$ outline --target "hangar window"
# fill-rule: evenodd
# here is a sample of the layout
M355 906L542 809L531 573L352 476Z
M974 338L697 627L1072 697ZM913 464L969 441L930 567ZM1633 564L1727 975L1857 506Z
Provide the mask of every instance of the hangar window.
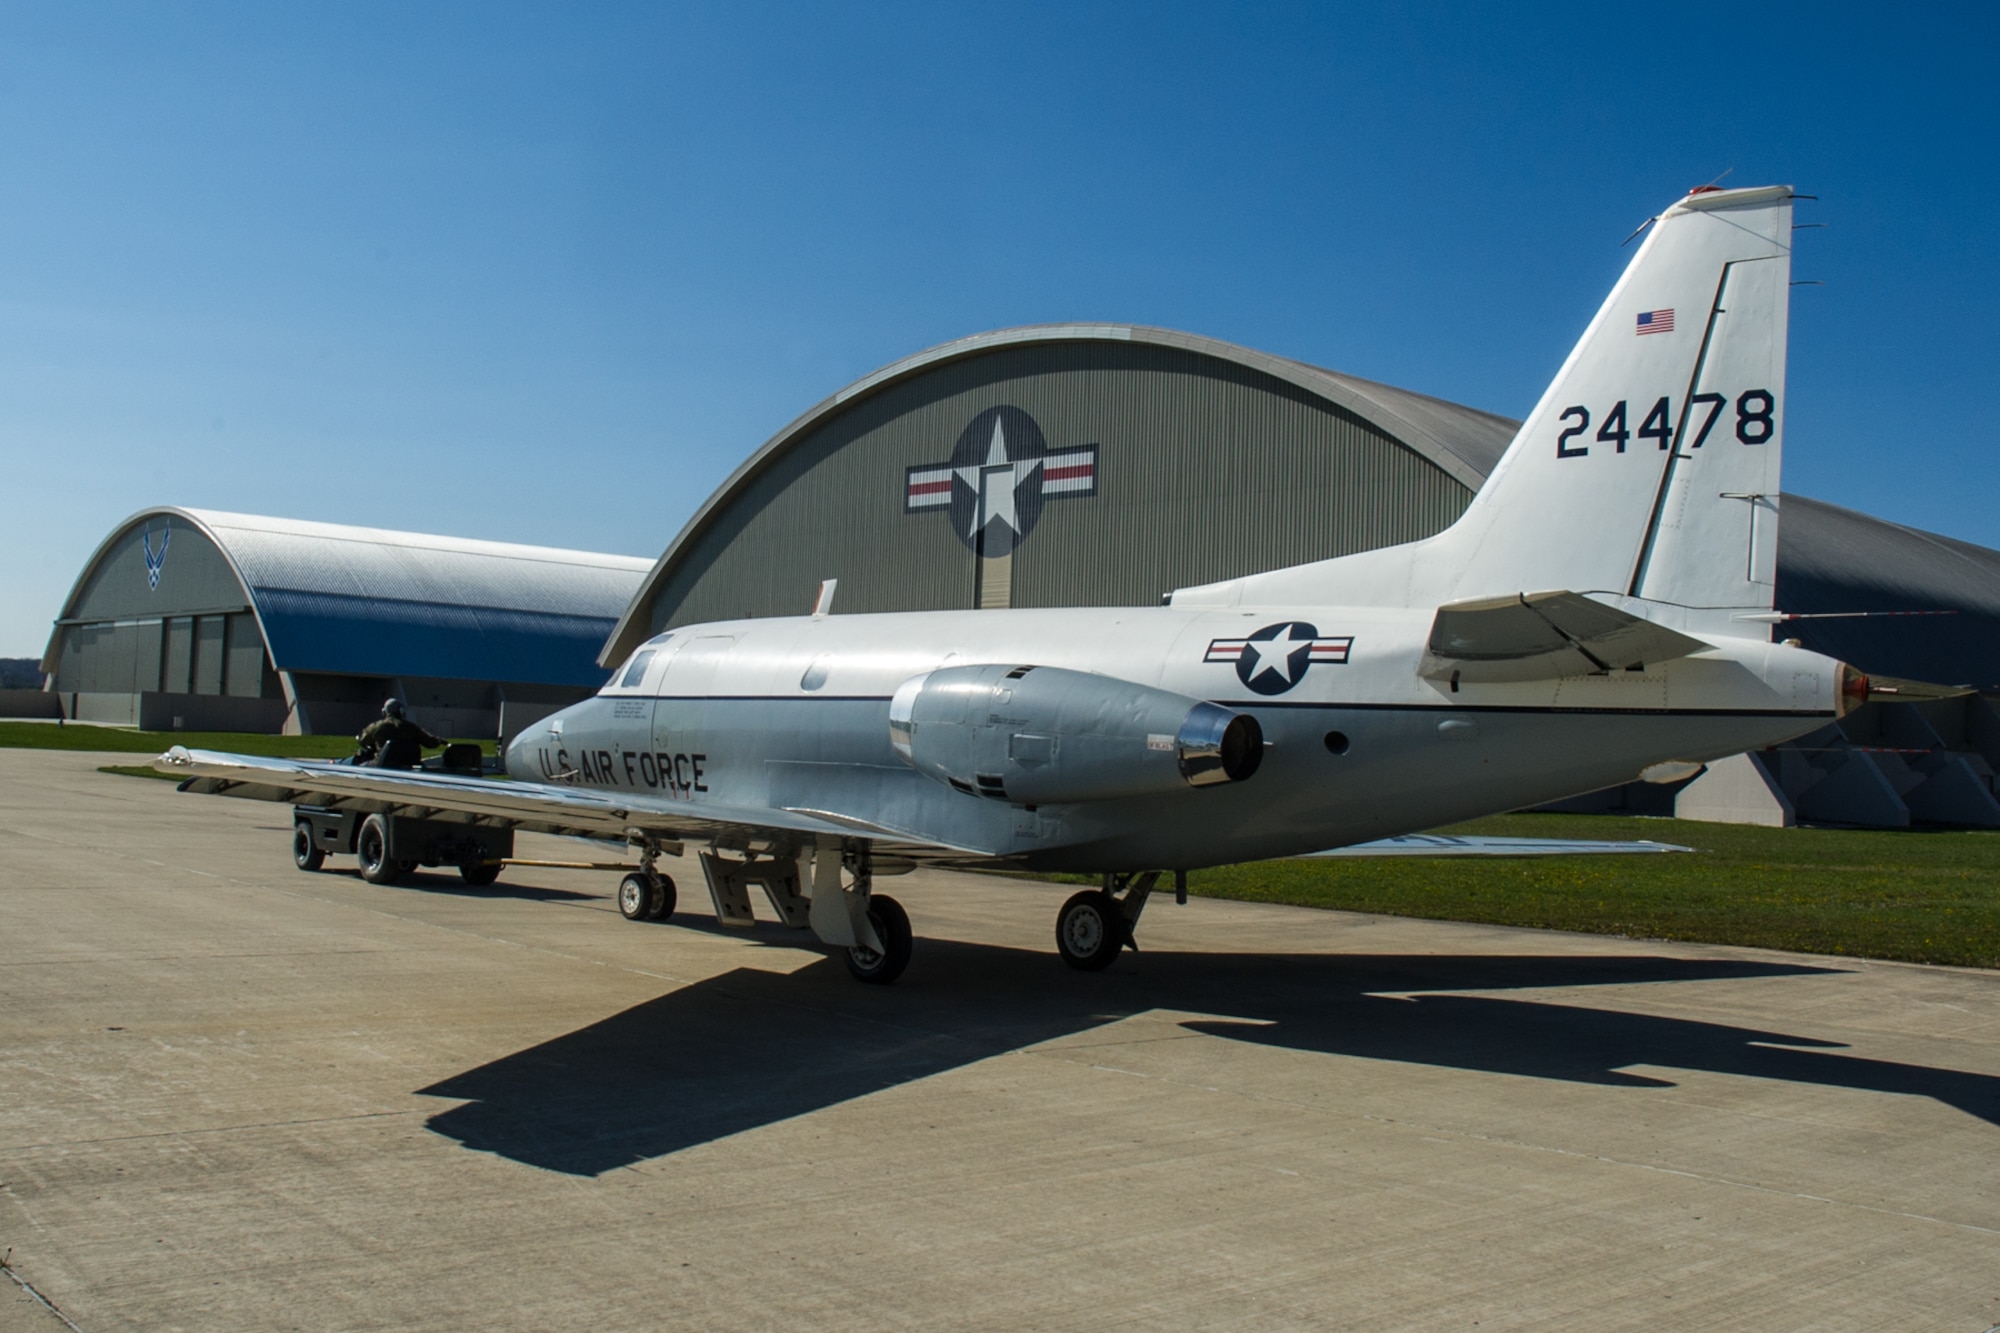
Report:
M647 668L655 655L655 649L645 648L636 653L622 675L620 683L622 688L635 688L642 682Z

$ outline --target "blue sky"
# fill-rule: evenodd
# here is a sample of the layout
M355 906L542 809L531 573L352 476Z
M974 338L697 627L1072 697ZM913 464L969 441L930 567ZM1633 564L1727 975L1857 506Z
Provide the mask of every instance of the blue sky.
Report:
M1179 327L1519 416L1530 407L1629 255L1619 241L1692 184L1788 182L1809 193L1793 276L1826 284L1794 290L1786 489L2000 547L1996 350L1995 11L1982 6L992 5L759 6L0 5L0 488L0 655L39 655L67 585L114 522L146 504L172 503L653 555L740 459L799 412L868 370L934 343L1002 325L1082 318Z

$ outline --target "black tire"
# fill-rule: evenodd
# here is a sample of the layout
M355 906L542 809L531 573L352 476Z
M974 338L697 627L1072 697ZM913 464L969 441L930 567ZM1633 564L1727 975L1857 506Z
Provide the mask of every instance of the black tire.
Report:
M677 907L677 888L673 879L665 875L655 875L654 880L654 893L648 919L663 922L669 920Z
M895 899L879 894L872 894L868 909L868 919L885 947L882 953L859 945L846 950L847 967L855 979L868 984L885 985L894 982L908 966L913 950L913 934L907 913Z
M356 837L356 853L359 860L362 878L371 884L390 885L397 883L408 873L408 863L391 859L387 853L387 825L383 815L373 814L366 817Z
M655 892L654 887L643 873L627 874L620 882L616 897L619 913L629 921L642 921L650 919Z
M481 862L461 864L459 870L463 883L469 887L482 888L492 885L499 877L503 867L498 862Z
M318 845L311 824L302 820L295 823L293 843L293 854L295 866L301 871L310 873L321 871L327 855Z
M1064 961L1074 968L1090 971L1104 970L1116 960L1128 938L1129 926L1116 900L1102 889L1077 893L1067 901L1059 912L1056 930L1057 947Z

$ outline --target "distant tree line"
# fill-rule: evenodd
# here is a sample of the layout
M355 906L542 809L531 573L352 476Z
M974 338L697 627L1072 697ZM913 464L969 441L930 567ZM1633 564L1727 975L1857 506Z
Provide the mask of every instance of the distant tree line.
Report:
M0 689L40 689L43 684L43 675L39 658L0 658Z

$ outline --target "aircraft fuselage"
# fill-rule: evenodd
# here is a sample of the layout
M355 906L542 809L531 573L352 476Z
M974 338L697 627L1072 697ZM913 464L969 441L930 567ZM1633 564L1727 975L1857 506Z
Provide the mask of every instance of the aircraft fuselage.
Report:
M1802 735L1835 717L1841 666L1829 658L1786 645L1736 638L1688 658L1596 675L1500 684L1426 679L1418 673L1433 612L1384 608L1155 608L941 612L756 619L684 627L652 645L653 656L636 672L624 666L602 692L521 733L507 749L512 776L698 803L814 812L853 821L858 836L909 837L1033 868L1097 872L1149 867L1180 869L1295 854L1405 833L1631 781L1653 763L1710 760ZM1263 732L1262 761L1244 781L1036 804L956 787L914 768L890 743L890 701L906 680L942 668L984 663L1060 668L1155 688L1252 716Z

